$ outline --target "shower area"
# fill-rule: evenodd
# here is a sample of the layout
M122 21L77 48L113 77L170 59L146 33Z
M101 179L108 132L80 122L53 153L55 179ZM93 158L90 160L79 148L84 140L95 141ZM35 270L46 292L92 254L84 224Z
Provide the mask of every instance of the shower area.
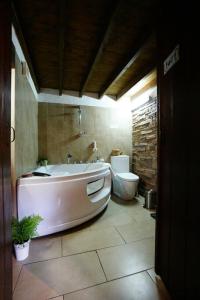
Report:
M126 154L131 156L131 150L132 146L131 142L132 138L131 133L131 112L127 110L125 113L121 114L121 108L113 107L81 106L49 103L43 102L38 102L38 157L47 157L49 164L67 163L68 162L67 158L70 153L70 163L84 163L94 161L101 159L106 162L110 162L110 156L113 148L119 148Z

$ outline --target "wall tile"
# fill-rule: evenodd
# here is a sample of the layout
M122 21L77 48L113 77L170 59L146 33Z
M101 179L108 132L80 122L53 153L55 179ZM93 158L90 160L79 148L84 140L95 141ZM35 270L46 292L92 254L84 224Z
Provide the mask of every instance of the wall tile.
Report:
M38 122L39 138L39 156L47 156L49 160L49 163L62 163L66 162L66 156L68 152L73 156L71 161L90 161L96 159L97 155L103 158L107 161L110 161L110 155L113 148L119 148L128 155L132 155L131 113L122 114L120 109L103 108L83 106L81 108L82 113L81 128L86 134L82 136L79 135L79 120L78 105L77 107L59 104L55 104L39 103L39 118ZM97 141L98 152L93 152L91 145L93 141ZM47 110L49 114L45 114Z

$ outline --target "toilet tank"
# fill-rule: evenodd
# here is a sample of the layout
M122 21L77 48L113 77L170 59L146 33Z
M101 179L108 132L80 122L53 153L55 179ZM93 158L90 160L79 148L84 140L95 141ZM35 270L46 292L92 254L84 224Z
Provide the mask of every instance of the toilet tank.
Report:
M120 155L118 156L111 156L111 166L114 172L119 173L124 173L129 172L129 156L127 155Z

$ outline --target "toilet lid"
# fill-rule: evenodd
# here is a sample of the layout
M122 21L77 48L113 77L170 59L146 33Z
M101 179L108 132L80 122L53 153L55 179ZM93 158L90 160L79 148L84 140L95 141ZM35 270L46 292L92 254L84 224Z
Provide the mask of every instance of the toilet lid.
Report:
M130 173L119 173L116 175L120 178L118 179L122 179L128 181L138 181L139 179L139 177L138 176L134 174L129 172Z

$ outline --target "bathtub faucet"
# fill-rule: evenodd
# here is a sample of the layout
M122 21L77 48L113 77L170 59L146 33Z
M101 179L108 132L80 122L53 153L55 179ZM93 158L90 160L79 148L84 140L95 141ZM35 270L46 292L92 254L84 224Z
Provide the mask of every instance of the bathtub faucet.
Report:
M69 165L70 162L71 157L72 159L72 155L69 153L67 153L67 162Z

